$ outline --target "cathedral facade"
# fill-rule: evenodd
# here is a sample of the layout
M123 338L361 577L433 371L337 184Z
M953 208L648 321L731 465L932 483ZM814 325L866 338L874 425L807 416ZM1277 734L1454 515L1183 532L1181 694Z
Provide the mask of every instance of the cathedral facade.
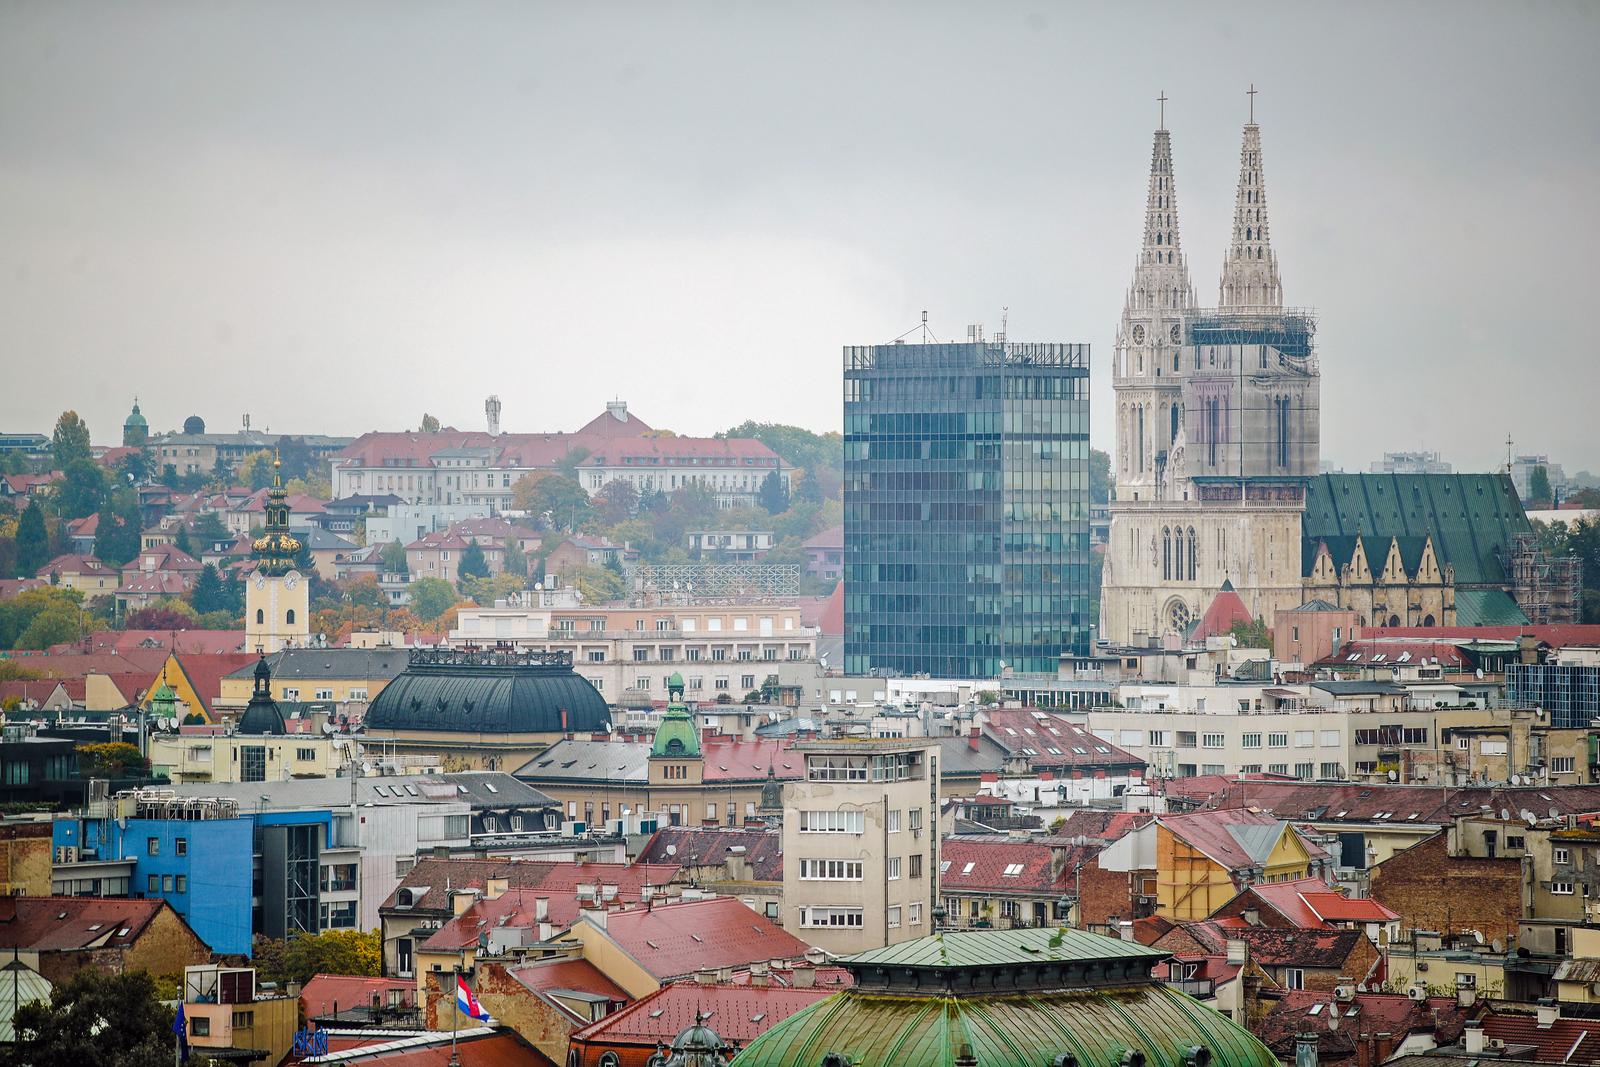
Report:
M1302 528L1306 484L1319 467L1319 375L1311 314L1284 307L1278 264L1271 245L1259 126L1252 122L1244 127L1231 243L1224 259L1215 308L1199 307L1182 250L1170 133L1156 130L1148 189L1143 242L1117 334L1113 366L1117 427L1110 529L1102 576L1101 639L1115 645L1136 645L1189 631L1224 582L1230 582L1253 615L1270 620L1275 611L1302 603Z

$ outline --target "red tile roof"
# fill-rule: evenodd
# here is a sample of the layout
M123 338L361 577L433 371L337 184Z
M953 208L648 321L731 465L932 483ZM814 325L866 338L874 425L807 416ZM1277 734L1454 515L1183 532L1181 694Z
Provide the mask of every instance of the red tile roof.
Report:
M1366 937L1362 931L1353 929L1270 928L1205 920L1181 924L1155 943L1156 948L1172 947L1176 952L1191 940L1200 945L1207 954L1226 954L1227 940L1242 940L1247 944L1251 959L1266 966L1292 966L1325 969L1340 968Z
M1028 759L1034 769L1073 769L1086 770L1104 767L1144 767L1144 760L1100 738L1060 713L1028 708L1000 708L987 710L982 713L986 719L985 733L1010 751Z
M541 960L511 968L508 972L518 981L534 992L546 992L554 990L572 990L605 997L613 1001L626 1002L632 998L586 958Z
M1309 877L1274 883L1265 883L1252 886L1239 895L1247 901L1251 898L1274 911L1291 925L1308 928L1330 928L1336 923L1392 922L1400 917L1375 900L1347 898L1343 893L1332 889L1321 879ZM1218 910L1237 914L1243 901L1237 898Z
M712 740L702 742L703 766L703 780L708 783L765 779L769 766L773 769L775 777L781 780L799 780L803 775L804 760L790 750L790 743L785 740L732 741Z
M43 677L81 678L91 674L144 674L153 677L165 661L168 654L164 650L141 648L120 653L112 652L87 653L70 651L26 654L12 653L8 657L19 661L29 670Z
M163 900L69 897L9 897L0 897L0 949L18 949L22 951L68 951L102 948L124 949L135 943L159 912L171 907Z
M204 568L202 563L172 544L163 544L142 550L133 560L122 567L125 582L129 576L144 573L170 571L185 573L198 572Z
M1222 587L1213 597L1192 635L1192 640L1201 641L1208 637L1226 635L1235 624L1252 625L1254 618L1229 581L1225 581Z
M842 524L828 528L814 535L803 542L802 548L819 550L842 549L844 544L844 530Z
M395 992L401 995L400 1003L410 1006L416 1003L416 983L414 979L317 974L303 986L299 1000L305 1016L311 1018L353 1008L370 1006L374 997L379 997L381 1005L388 1006Z
M1075 864L1088 863L1100 850L1098 846L1052 845L1000 836L978 835L952 835L944 838L941 848L939 885L942 892L953 894L969 893L1049 896L1073 890Z
M208 718L218 718L214 707L221 694L221 682L223 678L242 667L255 664L259 657L255 653L241 652L208 654L178 652L173 658L201 702Z
M732 849L740 847L751 881L782 881L782 834L777 827L714 827L668 826L661 828L651 837L637 857L639 862L671 864L686 867L723 866L726 862Z
M1389 923L1399 920L1400 916L1372 898L1350 898L1339 892L1325 890L1320 892L1308 892L1301 894L1304 901L1317 916L1327 922Z
M783 461L761 441L753 439L676 437L637 437L617 439L600 446L581 464L586 467L639 466L652 467L678 466L673 460L694 459L697 465L708 463L714 466L745 466L745 460L758 467L775 467Z
M1228 809L1221 811L1204 811L1181 815L1160 817L1160 825L1213 860L1230 870L1260 865L1264 857L1252 855L1233 828L1268 827L1281 824L1279 820L1268 814L1242 809Z
M1357 639L1364 644L1362 636L1369 632L1388 638L1406 637L1453 641L1490 640L1517 640L1521 637L1530 636L1551 647L1592 646L1600 645L1600 624L1544 625L1528 624L1523 626L1439 627L1362 628Z
M1396 1048L1412 1033L1433 1033L1437 1045L1446 1046L1458 1041L1468 1016L1453 997L1433 997L1418 1002L1403 994L1360 993L1343 1002L1327 991L1284 991L1271 1010L1254 1029L1258 1037L1283 1059L1292 1062L1296 1035L1302 1032L1316 1032L1319 1038L1318 1063L1326 1067L1355 1061L1358 1035L1391 1034Z
M137 649L161 649L195 653L218 653L243 651L245 635L243 630L193 630L106 630L94 631L81 641L51 647L51 653L68 653L78 651L102 652L107 651L122 653Z
M799 602L801 626L816 628L822 636L842 636L844 631L843 624L844 582L836 583L831 593L827 596L803 597Z
M412 910L450 911L451 906L446 888L485 890L490 878L508 880L507 896L515 903L520 890L530 915L538 897L547 898L551 916L562 915L549 921L562 926L577 916L576 891L578 884L617 886L618 898L631 903L640 901L644 886L665 887L678 869L670 864L583 863L498 859L473 860L429 858L419 861L384 902L383 909L396 909L399 891L427 888L425 893L413 900Z
M1153 821L1157 816L1147 813L1112 811L1095 809L1073 810L1067 817L1065 823L1055 836L1063 838L1087 837L1107 843L1119 840L1128 833Z
M13 680L0 681L0 702L15 698L24 704L41 705L55 695L58 689L65 689L62 679L47 679Z
M1516 814L1526 810L1540 818L1600 812L1600 785L1570 785L1557 788L1539 787L1397 785L1325 784L1230 780L1208 800L1211 805L1224 809L1249 808L1284 819L1329 822L1393 822L1444 823L1456 815L1476 811L1483 806Z
M1393 638L1386 635L1384 637L1348 642L1329 655L1316 662L1313 666L1334 669L1379 665L1389 667L1404 664L1419 664L1427 660L1435 661L1442 667L1460 671L1466 664L1466 656L1454 642L1414 638Z
M28 589L48 587L49 582L38 579L30 578L18 579L6 578L0 580L0 600L12 599Z
M1483 1016L1484 1034L1492 1040L1497 1039L1509 1045L1532 1045L1534 1050L1529 1058L1541 1062L1564 1063L1594 1063L1600 1054L1600 1019L1561 1017L1548 1027L1539 1027L1537 1015L1495 1011Z
M658 980L686 977L703 968L739 967L755 962L803 957L809 946L733 897L714 898L611 913L606 916L605 934Z
M477 1027L460 1033L427 1031L400 1037L391 1032L330 1031L329 1052L341 1054L336 1063L376 1064L382 1067L449 1067L454 1063L470 1064L474 1067L560 1067L556 1063L512 1029ZM453 1046L459 1044L459 1059Z
M118 573L116 568L108 565L93 555L69 553L55 557L37 571L35 577L48 579L51 575L83 575L115 577Z
M454 951L474 945L482 932L495 927L537 929L539 901L544 900L547 922L557 931L576 921L582 907L577 894L579 886L615 887L615 896L601 899L625 906L637 906L646 898L646 888L666 886L678 869L676 864L624 864L526 861L531 866L518 869L519 884L493 899L476 901L461 914L450 919L420 947L428 951Z
M780 986L754 986L684 982L669 984L626 1007L574 1033L570 1038L573 1048L603 1049L622 1046L653 1049L659 1041L669 1046L679 1033L696 1024L701 1012L710 1014L707 1023L725 1040L745 1044L801 1010L836 993L836 988L797 989Z

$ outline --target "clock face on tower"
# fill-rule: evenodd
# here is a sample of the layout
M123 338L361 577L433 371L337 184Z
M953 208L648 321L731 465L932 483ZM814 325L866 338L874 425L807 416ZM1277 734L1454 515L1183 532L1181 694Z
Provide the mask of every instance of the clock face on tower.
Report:
M285 578L285 586L289 589L295 588L298 582L297 575L291 574Z
M1170 338L1172 343L1176 344L1180 342L1181 336L1180 324L1173 323L1170 328Z
M1133 343L1137 345L1142 345L1145 340L1145 327L1141 324L1136 324L1133 328L1132 335Z
M259 590L265 588L265 577L258 573L254 580L255 587Z

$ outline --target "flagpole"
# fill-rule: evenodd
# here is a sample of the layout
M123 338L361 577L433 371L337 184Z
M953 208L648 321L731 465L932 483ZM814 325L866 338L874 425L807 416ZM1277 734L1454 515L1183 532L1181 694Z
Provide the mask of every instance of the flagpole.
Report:
M453 970L453 975L457 980L453 987L450 1001L452 1006L452 1038L450 1063L451 1067L459 1067L460 1062L457 1050L457 1031L460 1012L459 1004L461 971L458 964Z

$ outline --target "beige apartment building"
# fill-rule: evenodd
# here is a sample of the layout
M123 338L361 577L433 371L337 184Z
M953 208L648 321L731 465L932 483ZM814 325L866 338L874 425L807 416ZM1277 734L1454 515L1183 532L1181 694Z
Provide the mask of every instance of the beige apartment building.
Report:
M362 748L352 737L315 734L290 734L267 737L217 732L153 735L149 742L149 756L154 774L165 774L174 785L201 783L226 783L336 777L352 760L359 761Z
M938 898L937 871L939 861L937 745L926 740L864 739L802 742L792 750L805 761L803 778L783 786L783 926L797 937L833 954L849 954L921 937L933 931L932 909Z
M540 607L518 601L492 607L463 608L448 638L453 645L505 643L532 650L571 652L575 670L597 688L610 704L666 701L666 681L675 671L684 675L689 702L710 703L722 698L741 703L748 692L772 685L812 696L821 676L816 660L816 633L802 624L798 604L783 602L640 608L619 606Z

